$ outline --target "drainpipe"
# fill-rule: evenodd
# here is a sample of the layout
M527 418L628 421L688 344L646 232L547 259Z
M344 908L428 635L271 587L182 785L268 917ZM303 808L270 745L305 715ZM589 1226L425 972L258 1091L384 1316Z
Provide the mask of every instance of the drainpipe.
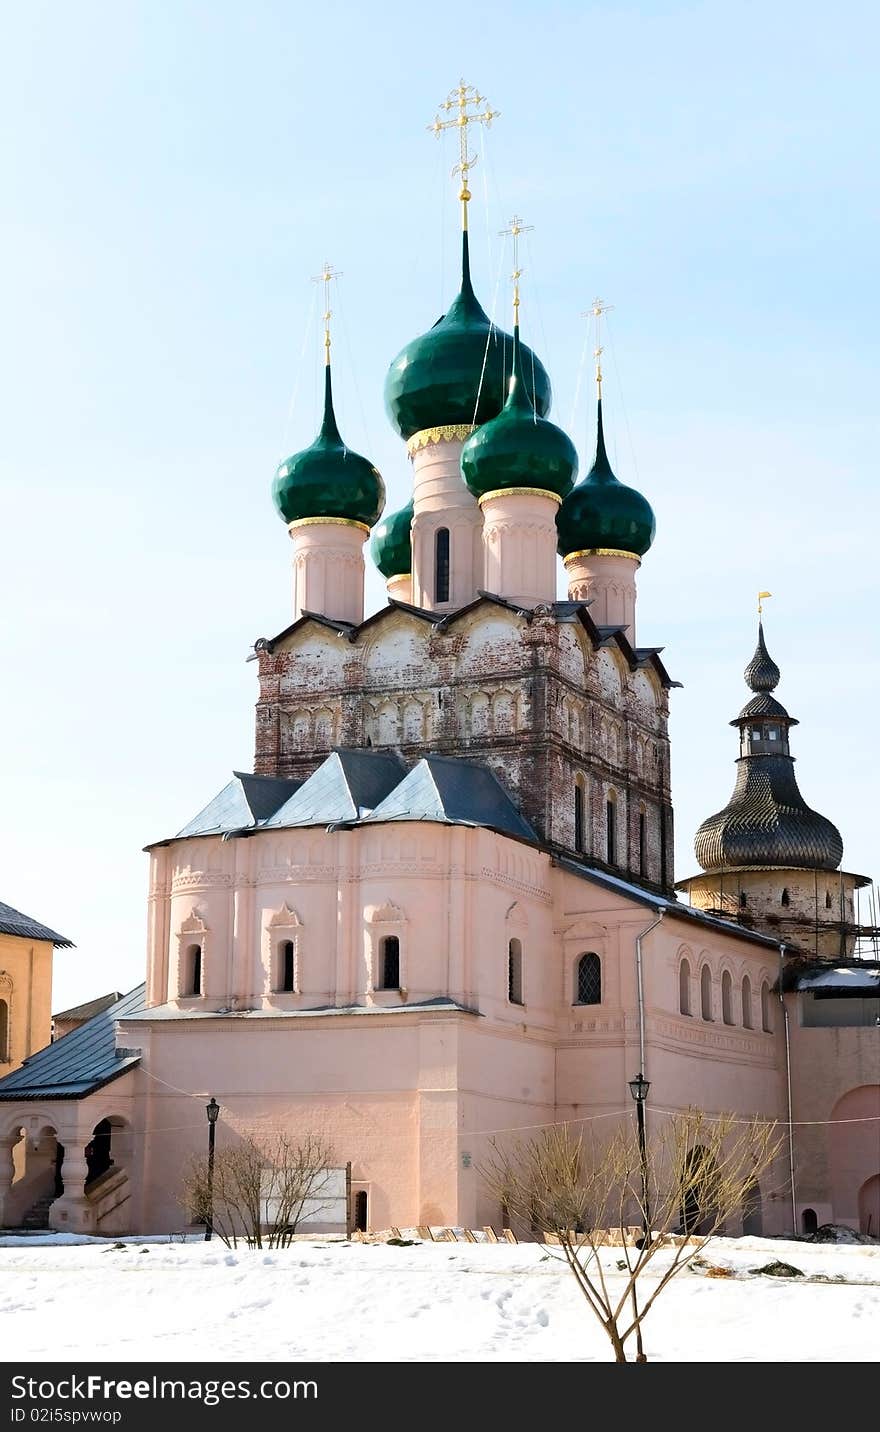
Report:
M786 1068L789 1159L791 1196L792 1231L796 1236L797 1230L795 1175L793 1139L791 1066L790 1049L789 1018L783 990L784 954L786 947L784 943L780 943L779 948L780 964L779 995L782 1012L785 1046Z
M638 934L636 938L636 965L639 1039L639 1072L643 1077L646 1073L645 1064L645 1023L642 962L642 940L660 924L666 910L662 907L658 907L657 916L654 921Z

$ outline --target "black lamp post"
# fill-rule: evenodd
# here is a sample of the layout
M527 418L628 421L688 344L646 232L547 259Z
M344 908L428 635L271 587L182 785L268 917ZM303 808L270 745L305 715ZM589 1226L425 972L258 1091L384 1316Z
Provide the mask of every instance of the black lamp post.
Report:
M650 1086L649 1082L641 1071L636 1077L629 1081L629 1088L637 1109L637 1127L642 1179L642 1203L644 1236L646 1242L650 1236L650 1217L648 1171L647 1164L644 1108Z
M205 1234L205 1241L210 1241L213 1233L213 1185L216 1123L221 1107L212 1094L206 1109L209 1127L207 1190L207 1201L208 1205Z

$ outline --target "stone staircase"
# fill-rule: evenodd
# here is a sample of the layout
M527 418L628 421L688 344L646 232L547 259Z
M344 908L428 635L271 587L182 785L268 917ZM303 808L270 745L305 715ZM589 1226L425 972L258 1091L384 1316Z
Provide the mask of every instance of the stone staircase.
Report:
M21 1227L28 1231L43 1231L49 1229L49 1210L56 1197L56 1193L52 1192L44 1195L34 1203L24 1215L21 1221Z

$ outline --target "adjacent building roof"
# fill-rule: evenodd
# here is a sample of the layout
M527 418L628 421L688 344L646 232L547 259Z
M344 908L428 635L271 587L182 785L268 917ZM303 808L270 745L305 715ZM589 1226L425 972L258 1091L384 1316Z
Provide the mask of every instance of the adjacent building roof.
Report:
M123 998L123 992L115 991L53 1015L53 1020L58 1021L82 1023L96 1015L108 1009Z
M141 984L109 1007L95 1015L70 1033L31 1056L16 1070L0 1080L0 1102L82 1098L107 1084L138 1064L140 1053L116 1048L115 1021L145 1007L145 985Z
M326 1005L303 1009L285 1009L261 1007L253 1009L236 1009L226 1008L214 1010L181 1008L170 1003L136 1011L125 1017L126 1021L175 1023L212 1020L244 1020L254 1022L298 1021L351 1015L367 1017L401 1016L416 1013L461 1013L479 1016L481 1012L445 996L436 997L397 1005Z
M856 961L835 963L807 961L792 965L785 982L785 988L821 995L868 997L880 997L880 961Z
M57 948L74 948L73 942L28 916L8 905L0 902L0 934L6 934L32 940L51 941Z

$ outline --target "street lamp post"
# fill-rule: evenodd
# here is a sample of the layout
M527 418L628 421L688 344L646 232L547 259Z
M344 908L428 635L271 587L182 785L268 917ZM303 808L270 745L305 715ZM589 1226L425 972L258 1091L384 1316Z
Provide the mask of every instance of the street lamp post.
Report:
M209 1130L207 1187L207 1215L205 1233L205 1241L210 1241L213 1233L213 1187L216 1123L221 1107L212 1094L210 1101L206 1106Z
M644 1239L646 1243L649 1239L651 1222L649 1199L649 1189L646 1144L644 1108L650 1086L649 1082L641 1071L636 1077L629 1081L629 1088L637 1110L637 1124L642 1183L642 1204Z

